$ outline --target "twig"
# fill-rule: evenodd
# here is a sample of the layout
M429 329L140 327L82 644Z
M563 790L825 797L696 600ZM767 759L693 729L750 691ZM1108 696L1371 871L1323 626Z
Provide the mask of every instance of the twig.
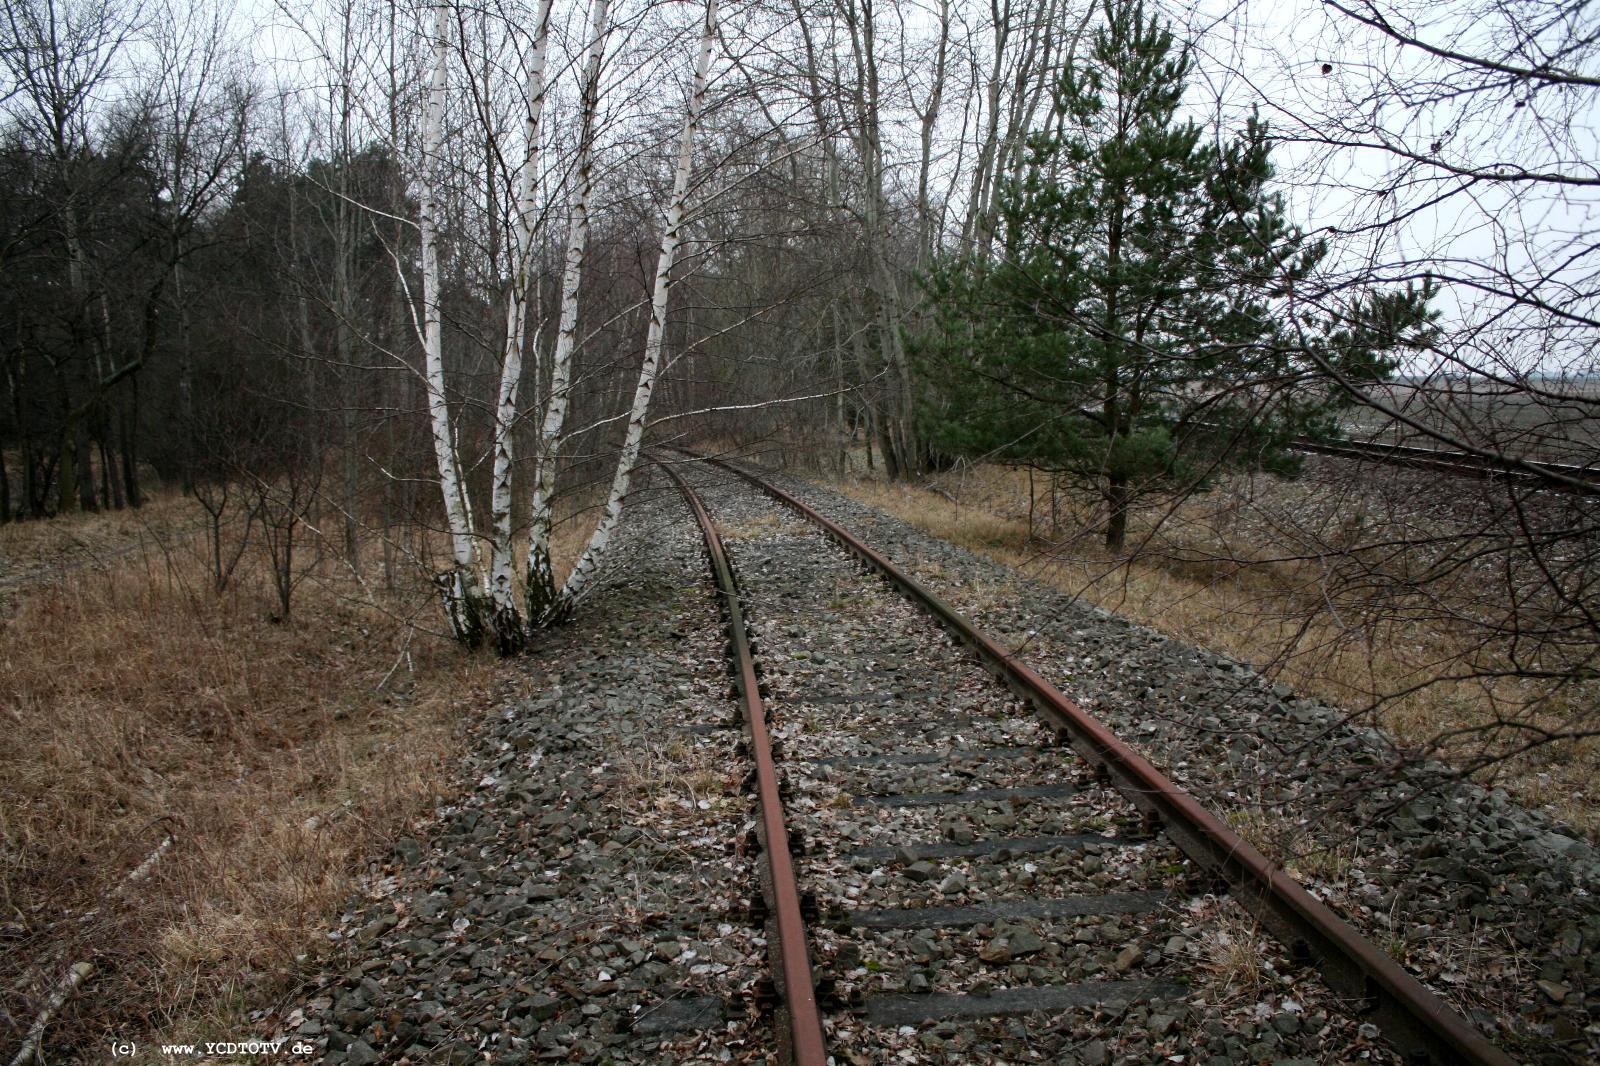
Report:
M79 962L71 968L31 1026L17 1054L11 1061L10 1066L24 1066L33 1061L43 1061L38 1058L43 1034L54 1013L59 1010L74 993L96 970L91 962Z
M146 878L166 852L174 844L174 839L169 836L164 838L150 854L132 871L128 874L122 885L118 887L119 892L129 884L136 883Z
M30 1062L43 1062L40 1054L43 1035L51 1019L71 997L96 972L93 962L81 961L74 964L62 979L34 1021L10 1066L25 1066ZM147 877L174 842L173 837L167 835L117 886L111 895L120 895L128 885L137 883ZM91 911L84 918L92 917L95 912Z
M400 652L394 663L375 688L374 692L381 692L403 661L410 665L409 646L414 630L411 626L407 625Z

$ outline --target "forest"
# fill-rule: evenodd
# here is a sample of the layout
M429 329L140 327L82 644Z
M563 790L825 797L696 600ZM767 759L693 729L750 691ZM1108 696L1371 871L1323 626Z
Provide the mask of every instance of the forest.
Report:
M393 588L399 568L434 584L444 610L429 623L467 644L516 653L574 610L603 563L645 446L683 442L752 449L840 476L859 470L907 485L983 467L1045 478L1057 532L1063 492L1082 510L1073 536L1044 547L1058 559L1085 532L1104 542L1103 583L1182 507L1237 474L1295 475L1307 443L1345 437L1438 448L1513 467L1554 489L1594 461L1594 71L1584 8L1509 0L1441 6L1307 4L1304 18L1241 6L1213 13L1136 2L872 3L294 3L233 7L168 0L27 0L5 15L0 268L5 396L0 408L0 523L137 507L155 492L178 492L197 503L219 593L255 536L287 618L307 537ZM1302 529L1280 560L1340 558L1326 578L1382 614L1417 586L1455 582L1463 558L1500 560L1506 610L1472 619L1497 660L1511 640L1518 673L1580 680L1591 668L1589 516L1528 516L1514 494L1399 568L1382 533Z
M1592 42L1583 8L1509 0L1418 8L1309 3L1302 19L1241 6L1214 14L1137 2L867 3L293 3L237 8L172 0L26 0L5 15L0 271L5 401L0 407L0 523L138 507L155 492L178 492L197 503L219 593L256 535L287 618L307 538L392 589L398 568L433 583L443 609L430 623L463 643L515 654L574 611L603 563L646 446L683 443L764 450L786 463L910 484L983 467L1045 478L1056 532L1064 492L1081 511L1073 536L1044 546L1057 559L1085 532L1104 542L1103 583L1184 505L1238 474L1295 475L1311 443L1349 437L1447 450L1502 465L1559 491L1594 460L1594 155ZM1338 557L1330 582L1381 615L1412 591L1457 582L1462 559L1498 559L1507 602L1471 619L1496 664L1471 667L1567 684L1592 670L1590 516L1528 514L1514 494L1400 567L1380 533L1345 512L1336 537L1310 523L1279 563Z
M268 1024L317 963L341 903L395 860L416 867L418 825L446 803L465 723L517 690L562 734L560 671L586 669L584 634L617 626L625 653L667 592L627 573L672 560L676 534L627 524L696 453L798 474L1010 571L1000 580L913 560L981 615L1023 581L1259 673L1270 714L1307 715L1301 695L1337 709L1338 727L1385 736L1394 771L1499 790L1554 821L1544 840L1581 857L1597 830L1600 675L1600 14L1580 0L1306 0L1191 4L1131 0L9 0L0 19L0 714L1 1031L39 1058L46 1030L89 1062L104 1033ZM1292 826L1262 791L1228 823L1299 877L1335 882L1360 865L1318 827L1398 817L1419 835L1439 820L1431 808L1378 802L1352 783ZM690 813L723 804L711 770L661 775L669 751L616 746L607 756L635 788L691 784ZM1059 605L1004 633L1021 650L1088 626ZM1526 962L1550 1003L1582 1009L1572 972ZM765 517L734 524L733 541L789 526ZM1409 965L1427 949L1397 932L1388 952ZM687 649L715 627L664 629ZM1193 756L1227 770L1235 750Z
M1373 410L1442 446L1581 460L1588 442L1562 428L1591 401L1576 382L1593 369L1583 191L1592 186L1586 35L1559 13L1525 37L1515 3L1403 23L1372 6L1319 5L1321 27L1240 43L1249 13L1164 12L1134 4L741 6L294 5L258 10L110 1L18 4L7 15L4 166L5 383L0 439L0 520L138 505L154 483L204 494L237 481L282 499L277 512L333 507L353 553L359 526L387 529L404 517L450 533L453 624L469 643L492 631L508 651L576 596L618 510L643 436L762 439L830 464L855 445L894 479L976 458L1024 462L1098 487L1113 549L1140 488L1168 493L1226 465L1282 466L1288 439L1333 432L1344 409ZM597 532L563 588L545 558L553 503L609 479ZM1397 412L1374 385L1399 370L1423 384ZM1523 403L1541 414L1512 434L1495 413Z

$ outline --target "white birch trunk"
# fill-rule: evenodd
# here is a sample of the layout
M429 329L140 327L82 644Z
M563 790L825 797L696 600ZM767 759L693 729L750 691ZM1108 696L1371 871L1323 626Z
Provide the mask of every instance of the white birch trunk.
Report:
M419 226L423 279L423 344L425 360L425 383L435 454L454 563L451 572L438 578L454 637L470 645L481 640L480 592L476 586L477 555L447 400L442 353L442 327L435 187L442 136L448 50L448 23L445 3L434 4L434 59L426 108L419 189Z
M579 300L590 227L589 211L594 182L592 154L596 133L601 68L609 25L609 0L594 0L592 33L582 88L582 112L568 242L565 253L559 326L552 364L548 399L536 447L530 523L530 543L525 580L529 623L538 626L549 619L559 602L550 552L556 462L570 400L571 366L577 339Z
M96 968L92 962L78 962L72 967L48 1000L28 1031L20 1048L9 1066L26 1066L43 1060L39 1055L44 1034L51 1019L95 972Z
M545 67L552 0L540 0L527 79L526 154L518 175L513 221L511 276L507 305L506 337L496 413L491 510L492 529L490 579L494 629L501 653L511 654L522 646L524 630L513 590L512 527L512 480L515 455L514 433L518 410L518 389L523 371L529 279L531 266L535 184L546 92Z
M673 189L668 209L656 274L643 362L630 411L625 437L603 515L561 592L559 603L568 610L586 591L604 556L623 511L624 503L638 459L650 403L662 359L665 321L671 285L671 274L681 241L681 231L690 178L693 143L700 123L711 57L716 36L718 0L707 0L699 53L680 144Z
M30 1027L21 1046L8 1066L24 1066L43 1061L42 1042L50 1020L84 984L92 978L96 969L92 962L80 961L73 965L59 983ZM123 895L130 884L135 884L147 877L173 843L172 837L166 837L114 890L113 895ZM98 915L102 909L98 907L81 915L79 921L88 922Z

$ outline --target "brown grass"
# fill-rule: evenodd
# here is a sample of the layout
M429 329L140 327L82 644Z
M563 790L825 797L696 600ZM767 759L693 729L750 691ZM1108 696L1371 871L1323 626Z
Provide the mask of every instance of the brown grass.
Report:
M1193 949L1195 969L1202 978L1202 987L1211 1002L1221 1005L1234 1005L1258 1002L1271 996L1281 986L1266 965L1272 953L1271 942L1255 922L1236 908L1219 908L1207 921Z
M0 584L12 579L31 579L44 574L104 565L146 545L154 548L157 542L197 528L204 515L193 501L177 493L161 493L136 510L111 510L0 524Z
M1254 561L1296 553L1293 543L1267 543L1257 528L1248 539L1223 536L1217 509L1229 507L1226 490L1195 500L1171 516L1163 515L1155 550L1126 559L1109 557L1100 549L1097 535L1071 536L1095 524L1088 506L1065 496L1058 503L1059 537L1051 535L1045 485L1039 483L1031 538L1026 472L981 466L961 475L941 477L937 488L853 477L834 482L834 488L941 538L957 543L1081 598L1184 641L1250 663L1302 694L1354 712L1373 704L1374 698L1444 676L1462 663L1475 647L1473 635L1448 631L1430 623L1391 619L1364 628L1336 625L1314 600L1321 592L1315 564ZM1527 805L1542 806L1586 834L1600 834L1600 810L1590 800L1600 776L1600 743L1564 740L1496 767L1497 781ZM1423 747L1444 731L1488 722L1499 709L1535 699L1537 692L1513 679L1493 682L1440 682L1377 705L1378 723L1406 746ZM1156 512L1131 516L1130 545L1155 528ZM1067 549L1046 553L1043 542L1064 539ZM1551 707L1547 710L1553 720L1574 708ZM1277 484L1274 491L1295 491L1292 485Z
M760 539L766 537L804 536L809 534L809 527L799 520L791 517L787 512L774 511L746 520L731 520L718 523L719 532L723 539L731 541Z
M74 959L91 959L99 969L92 991L77 996L47 1037L49 1048L88 1047L91 1062L108 1033L131 1039L159 1031L174 1040L245 1036L245 1011L291 990L315 962L323 932L365 868L446 792L465 724L509 675L490 655L470 655L433 634L441 622L424 576L413 569L385 592L375 573L360 581L332 554L317 558L311 537L302 556L310 564L288 623L272 623L277 606L262 556L254 546L224 595L211 592L204 537L169 539L166 551L150 546L155 519L171 529L202 517L183 500L165 499L141 513L0 527L0 548L16 563L59 556L61 544L92 542L99 558L144 531L146 544L100 568L21 588L0 620L0 989L0 1048L8 1060L47 988ZM125 876L168 834L175 844L136 890L117 891ZM556 549L569 558L580 532L568 527Z

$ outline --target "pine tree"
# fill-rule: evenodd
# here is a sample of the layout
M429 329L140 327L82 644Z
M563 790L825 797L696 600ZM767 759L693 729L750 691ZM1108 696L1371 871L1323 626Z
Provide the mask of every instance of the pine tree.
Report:
M1242 133L1221 144L1179 112L1192 59L1139 0L1105 0L1090 56L1060 79L1046 132L1031 137L1024 167L999 195L999 255L948 259L928 279L937 325L917 346L932 395L925 432L941 451L1029 462L1072 474L1095 485L1104 504L1106 548L1123 550L1130 506L1143 492L1199 483L1204 472L1249 460L1280 470L1293 467L1285 447L1296 435L1326 433L1341 399L1318 360L1355 380L1370 380L1393 370L1389 349L1428 330L1428 287L1359 296L1338 315L1289 314L1296 293L1322 262L1327 249L1286 220L1282 198L1272 193L1267 127L1253 116Z

